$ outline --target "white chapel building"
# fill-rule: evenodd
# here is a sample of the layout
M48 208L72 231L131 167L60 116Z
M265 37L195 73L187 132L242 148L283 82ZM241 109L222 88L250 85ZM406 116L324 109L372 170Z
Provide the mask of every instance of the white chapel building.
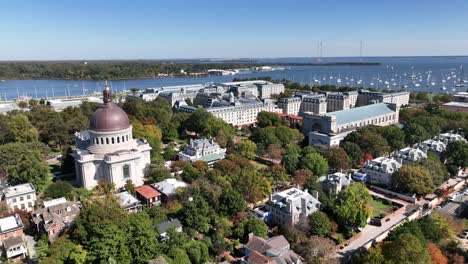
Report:
M139 186L143 184L144 173L146 169L150 164L150 155L151 147L144 139L133 139L132 134L132 127L127 115L122 109L112 102L111 93L106 83L103 93L103 103L95 112L90 120L89 129L80 132L76 134L76 143L77 149L73 154L78 184L83 187L91 189L97 185L99 181L108 181L114 183L117 189L123 187L128 180L131 180L135 186Z

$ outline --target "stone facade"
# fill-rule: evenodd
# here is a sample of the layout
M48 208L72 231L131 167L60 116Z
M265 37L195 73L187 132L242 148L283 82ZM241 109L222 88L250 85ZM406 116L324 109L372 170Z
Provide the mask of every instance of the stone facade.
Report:
M179 160L189 162L193 162L199 160L205 161L210 164L225 158L226 149L222 148L211 138L208 139L197 139L193 140L191 139L185 147L183 151L179 152Z
M327 111L327 103L326 96L322 94L316 94L318 95L313 95L303 96L302 99L302 103L300 107L300 113L306 113L306 112L318 115L322 115L326 113Z
M320 203L318 200L318 192L314 191L312 195L305 191L300 190L296 188L291 188L284 191L272 194L271 194L269 199L265 205L266 210L271 211L271 223L282 226L291 224L293 225L298 223L300 219L304 218L316 211L320 209Z
M131 180L135 186L142 185L145 172L150 163L150 154L151 148L145 139L133 139L132 132L132 128L125 113L119 108L111 102L110 92L105 90L105 102L96 112L91 119L89 129L76 134L76 140L77 148L73 155L75 162L77 181L79 185L88 189L92 189L97 185L99 181L107 181L115 184L115 188L122 188L125 184L127 180Z
M302 101L301 98L297 97L290 97L288 98L282 98L278 100L278 107L282 109L283 109L283 114L290 115L298 115L300 110Z

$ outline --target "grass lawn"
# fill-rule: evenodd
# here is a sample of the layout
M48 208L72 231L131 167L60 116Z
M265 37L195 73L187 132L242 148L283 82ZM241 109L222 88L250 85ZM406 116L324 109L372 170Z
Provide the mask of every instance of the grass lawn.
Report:
M266 165L253 160L250 160L250 163L255 166L256 169L259 170L264 169L262 168L267 168L268 166Z
M387 204L384 204L381 200L377 199L372 199L371 203L372 212L371 217L380 217L381 214L387 214L392 211L392 206Z

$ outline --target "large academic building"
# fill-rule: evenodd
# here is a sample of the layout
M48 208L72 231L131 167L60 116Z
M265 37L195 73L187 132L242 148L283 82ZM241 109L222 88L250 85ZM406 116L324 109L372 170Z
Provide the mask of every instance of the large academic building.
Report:
M124 186L127 180L131 180L135 186L139 186L143 184L144 172L150 164L150 155L151 147L144 139L133 139L132 134L132 127L127 115L122 109L112 102L111 93L106 84L103 93L103 103L94 113L90 121L89 129L76 134L77 149L73 154L75 161L75 165L78 184L83 187L91 189L97 185L99 181L107 181L115 184L116 189Z
M356 129L370 125L383 126L397 124L399 119L399 107L394 104L379 103L333 112L332 112L321 115L306 113L303 120L303 133L308 137L309 145L321 145L330 147L331 146L338 145L344 137Z

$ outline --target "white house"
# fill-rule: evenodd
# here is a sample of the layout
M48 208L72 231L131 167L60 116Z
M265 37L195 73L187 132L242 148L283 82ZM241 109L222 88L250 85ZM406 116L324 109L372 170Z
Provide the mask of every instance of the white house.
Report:
M366 174L368 179L370 183L375 184L389 186L391 185L393 175L401 168L402 164L392 158L381 157L371 160L367 160L364 166L360 171Z
M30 212L34 209L36 198L36 194L34 186L30 183L24 183L26 184L14 185L16 186L7 187L3 192L3 197L8 207L9 211L13 211L19 209L24 210Z
M271 222L280 226L292 224L293 225L298 223L300 219L304 218L316 211L320 209L320 203L318 200L318 191L312 191L312 195L307 192L307 190L303 191L297 188L291 188L284 191L271 194L269 199L265 205L265 208L271 212Z
M211 138L207 139L200 139L190 140L188 144L185 147L183 151L179 152L178 157L179 155L179 160L189 162L193 162L199 160L206 161L209 165L217 161L221 160L225 158L226 149L221 147Z

